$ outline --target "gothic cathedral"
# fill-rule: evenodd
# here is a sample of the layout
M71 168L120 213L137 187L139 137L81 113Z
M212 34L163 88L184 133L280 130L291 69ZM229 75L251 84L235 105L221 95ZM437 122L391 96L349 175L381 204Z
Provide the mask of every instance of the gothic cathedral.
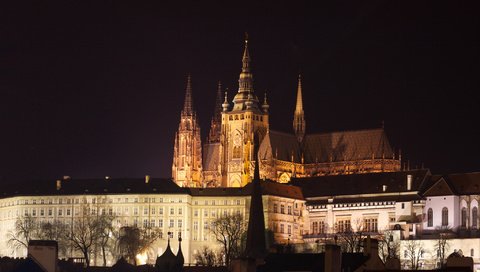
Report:
M246 40L242 60L242 67L238 82L238 90L233 99L233 106L229 103L226 91L222 104L222 85L218 84L216 104L207 140L202 149L199 123L193 107L190 75L187 81L185 101L175 139L172 172L172 178L181 187L243 187L252 180L255 166L254 145L258 145L258 153L261 177L281 182L289 182L290 178L359 173L399 171L401 167L401 154L396 155L389 143L383 128L325 133L307 134L302 97L302 78L298 77L297 95L293 121L293 134L270 130L267 97L261 102L254 91L250 56L248 48L248 40Z

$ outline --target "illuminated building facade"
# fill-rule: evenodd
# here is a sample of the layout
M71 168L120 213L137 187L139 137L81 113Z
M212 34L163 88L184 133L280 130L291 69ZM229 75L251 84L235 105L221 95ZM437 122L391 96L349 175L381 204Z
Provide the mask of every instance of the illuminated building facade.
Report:
M248 47L248 40L246 40L242 60L242 67L238 82L238 90L233 99L233 105L229 104L226 92L223 104L221 101L221 85L218 86L216 104L207 141L203 146L203 161L200 160L200 138L194 133L201 129L197 127L191 131L185 131L184 107L178 133L175 139L174 162L172 169L172 178L181 186L224 187L241 187L250 182L253 176L254 161L253 146L256 141L259 145L260 169L261 177L284 183L289 181L292 177L306 177L345 174L400 171L401 165L401 154L396 154L390 145L383 128L362 130L312 134L306 132L306 120L303 107L302 80L299 75L293 122L293 133L284 133L269 129L269 108L266 93L262 103L254 90L250 55ZM192 99L187 87L186 101ZM182 148L188 153L182 154ZM187 164L182 164L185 157ZM187 140L182 142L182 137Z

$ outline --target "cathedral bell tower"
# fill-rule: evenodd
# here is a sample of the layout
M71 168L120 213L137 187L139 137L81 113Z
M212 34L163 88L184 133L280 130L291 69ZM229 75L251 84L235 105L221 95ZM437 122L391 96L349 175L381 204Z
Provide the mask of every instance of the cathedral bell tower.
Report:
M202 154L200 128L196 113L193 109L193 104L191 82L190 74L187 80L186 92L184 106L181 112L179 127L175 137L174 151L172 169L172 179L181 187L202 187Z
M242 67L238 82L239 86L238 91L233 100L233 109L229 110L229 104L226 96L223 105L222 103L223 110L221 118L221 146L220 151L222 179L222 186L229 187L239 187L244 186L252 180L255 166L254 143L256 136L259 144L263 139L269 126L268 104L260 105L259 100L254 91L253 86L253 76L251 72L250 61L250 56L248 48L248 37L245 38L245 46L242 59Z

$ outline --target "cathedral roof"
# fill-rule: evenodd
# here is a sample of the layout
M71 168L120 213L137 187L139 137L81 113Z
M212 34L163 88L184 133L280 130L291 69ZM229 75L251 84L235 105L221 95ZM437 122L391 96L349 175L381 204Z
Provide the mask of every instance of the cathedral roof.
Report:
M299 143L295 135L271 130L268 135L269 139L263 142L262 145L267 144L271 145L271 151L278 160L289 161L293 158L294 162L301 162L301 158L303 153L305 163L349 161L372 159L372 157L379 158L393 158L393 151L390 145L383 129L367 129L362 130L335 132L328 133L310 134L306 134L302 144Z

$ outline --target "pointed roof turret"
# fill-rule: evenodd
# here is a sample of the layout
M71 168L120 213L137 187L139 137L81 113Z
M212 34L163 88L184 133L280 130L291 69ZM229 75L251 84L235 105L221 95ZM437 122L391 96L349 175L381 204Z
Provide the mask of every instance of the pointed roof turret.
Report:
M179 248L177 254L177 262L178 268L179 268L183 267L184 263L184 257L181 249L181 245L182 239L179 233L179 239L178 237L179 244Z
M228 111L229 106L230 106L228 102L228 91L225 91L225 98L223 103L222 106L224 112Z
M250 205L249 219L248 224L246 245L244 255L249 258L260 259L266 257L267 251L265 241L265 227L263 207L262 196L262 191L260 181L259 161L258 150L259 144L258 137L255 137L255 143L254 147L255 161L254 177L252 183L252 187Z
M193 102L192 93L191 82L191 78L190 74L188 74L187 79L186 93L185 97L184 106L182 112L182 114L188 115L192 115L193 113Z
M166 272L175 271L174 269L176 268L177 264L177 258L173 253L170 247L170 231L168 234L167 247L165 251L161 256L157 257L155 267L156 265L157 270L161 272Z
M293 127L297 138L298 142L302 142L305 135L305 129L306 125L304 115L303 105L302 92L302 88L301 75L299 75L298 80L296 107L294 113Z
M264 100L263 105L262 103L262 108L265 113L268 113L269 107L267 100L267 91L265 91Z

